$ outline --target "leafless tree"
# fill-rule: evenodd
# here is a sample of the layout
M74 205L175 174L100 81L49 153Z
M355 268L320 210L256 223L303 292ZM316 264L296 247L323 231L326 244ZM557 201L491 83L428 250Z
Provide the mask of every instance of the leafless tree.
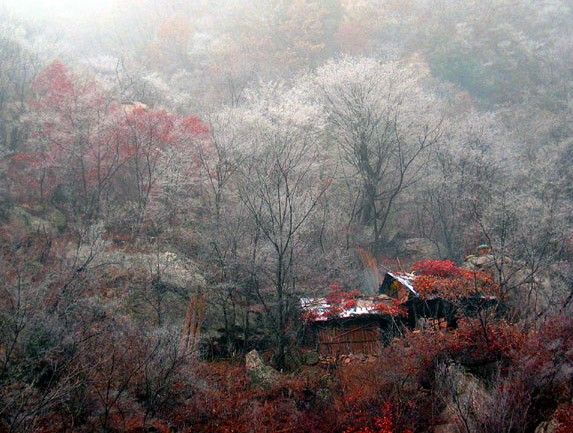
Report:
M380 63L374 60L346 58L340 61L331 61L317 71L316 75L311 78L314 87L328 114L330 140L338 146L339 153L347 168L341 175L347 177L355 203L349 219L362 224L372 229L371 244L373 252L378 253L382 250L386 229L391 219L398 196L419 179L420 171L428 154L427 150L441 138L443 121L439 100L426 90L422 83L424 75L419 66L394 63Z
M274 89L268 89L272 97L259 106L260 101L255 101L251 113L253 121L251 125L251 147L241 167L239 186L239 196L248 213L248 218L254 222L259 244L257 255L264 256L263 276L258 278L261 284L255 286L257 297L264 306L277 341L277 364L284 368L287 345L287 328L297 286L297 266L303 258L299 256L301 239L306 225L332 180L322 177L317 167L321 157L317 143L319 130L316 123L318 117L314 107L291 103L297 96ZM283 102L278 99L283 97L287 102Z

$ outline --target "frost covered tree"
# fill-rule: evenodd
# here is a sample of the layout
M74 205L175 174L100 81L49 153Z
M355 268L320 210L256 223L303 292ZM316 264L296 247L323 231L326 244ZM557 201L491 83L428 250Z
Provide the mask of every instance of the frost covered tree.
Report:
M455 105L456 115L451 115L440 144L432 149L430 162L425 169L423 181L414 187L405 201L411 212L412 230L420 236L433 240L440 248L440 253L447 257L458 260L462 259L468 248L466 246L476 241L468 231L474 210L485 208L510 165L508 159L510 146L515 145L510 140L507 133L493 114L481 113ZM502 157L501 152L506 152L506 157ZM476 248L472 244L469 249Z
M277 362L281 367L285 365L287 353L289 320L293 312L296 294L305 255L304 233L309 221L330 184L331 179L320 172L321 150L318 144L323 124L319 105L307 103L298 89L288 90L279 85L271 84L250 95L242 114L243 124L250 132L244 151L246 151L238 176L238 194L255 231L253 241L257 245L253 252L259 265L259 272L254 285L256 296L263 305L277 343Z
M349 217L350 223L366 225L371 231L369 242L374 253L382 251L388 225L392 217L396 201L400 194L415 183L428 156L428 149L438 142L442 134L443 124L442 101L432 92L426 71L421 64L394 62L382 63L374 59L362 58L344 58L340 60L331 61L306 78L301 85L323 106L327 116L328 144L336 147L342 164L342 180L347 186L352 205Z

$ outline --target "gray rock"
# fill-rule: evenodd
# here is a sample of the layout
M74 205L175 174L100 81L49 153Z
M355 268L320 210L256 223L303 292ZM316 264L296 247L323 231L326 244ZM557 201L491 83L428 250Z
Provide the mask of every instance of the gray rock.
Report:
M247 354L245 358L246 370L252 385L257 387L268 388L278 379L279 373L271 367L266 365L256 350L253 350Z
M318 364L320 360L319 354L315 351L310 351L303 354L303 361L305 365L313 366Z
M534 433L553 433L557 431L558 425L557 421L553 419L552 420L543 422L537 426Z
M494 269L495 265L495 260L494 256L490 254L484 255L471 255L466 257L464 263L462 267L475 271L489 271Z
M436 382L438 385L438 392L444 399L446 406L439 417L445 422L434 429L434 433L446 433L463 431L462 420L462 416L471 431L480 431L479 426L483 408L494 407L494 402L492 396L481 381L470 374L466 373L460 365L454 364L442 364L438 366L436 374Z
M460 431L459 427L456 424L450 423L446 424L441 424L434 427L433 432L434 433L459 433Z
M409 257L414 260L431 259L440 259L440 254L441 246L426 238L411 238L403 241L398 248L400 255Z
M253 350L246 354L245 361L247 371L249 371L261 368L265 365L257 350Z

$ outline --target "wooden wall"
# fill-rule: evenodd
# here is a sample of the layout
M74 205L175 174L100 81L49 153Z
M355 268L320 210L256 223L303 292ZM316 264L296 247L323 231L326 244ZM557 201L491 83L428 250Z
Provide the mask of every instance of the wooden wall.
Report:
M345 354L379 354L382 348L381 331L378 323L340 325L340 327L324 328L318 330L318 339L319 353L324 356L337 356Z

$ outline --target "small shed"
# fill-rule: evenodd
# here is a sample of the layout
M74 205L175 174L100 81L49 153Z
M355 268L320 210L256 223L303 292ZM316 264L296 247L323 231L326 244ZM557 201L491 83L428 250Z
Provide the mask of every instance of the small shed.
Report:
M478 293L452 300L438 293L422 294L417 291L414 283L419 276L412 273L400 273L386 272L379 288L379 294L374 296L360 296L350 299L344 299L334 305L328 297L314 298L301 298L302 315L306 325L304 329L304 345L317 351L321 356L334 357L350 354L376 355L381 351L382 347L396 337L401 336L404 328L433 327L439 329L457 326L458 316L473 317L483 310L490 310L499 315L503 314L503 306L496 297Z
M414 289L415 273L397 273L387 272L379 289L380 293L403 299L402 305L407 309L407 325L411 328L431 326L440 328L447 327L456 327L458 316L475 317L482 311L491 310L501 317L506 309L495 296L476 294L465 297L461 297L454 302L443 297L438 294L434 294L427 296L422 296Z
M355 354L378 355L384 345L401 332L401 320L394 300L386 295L377 295L375 296L359 296L351 302L339 308L333 314L333 306L329 304L326 298L301 298L301 307L306 326L304 338L306 346L315 349L322 357L339 357L340 355Z

